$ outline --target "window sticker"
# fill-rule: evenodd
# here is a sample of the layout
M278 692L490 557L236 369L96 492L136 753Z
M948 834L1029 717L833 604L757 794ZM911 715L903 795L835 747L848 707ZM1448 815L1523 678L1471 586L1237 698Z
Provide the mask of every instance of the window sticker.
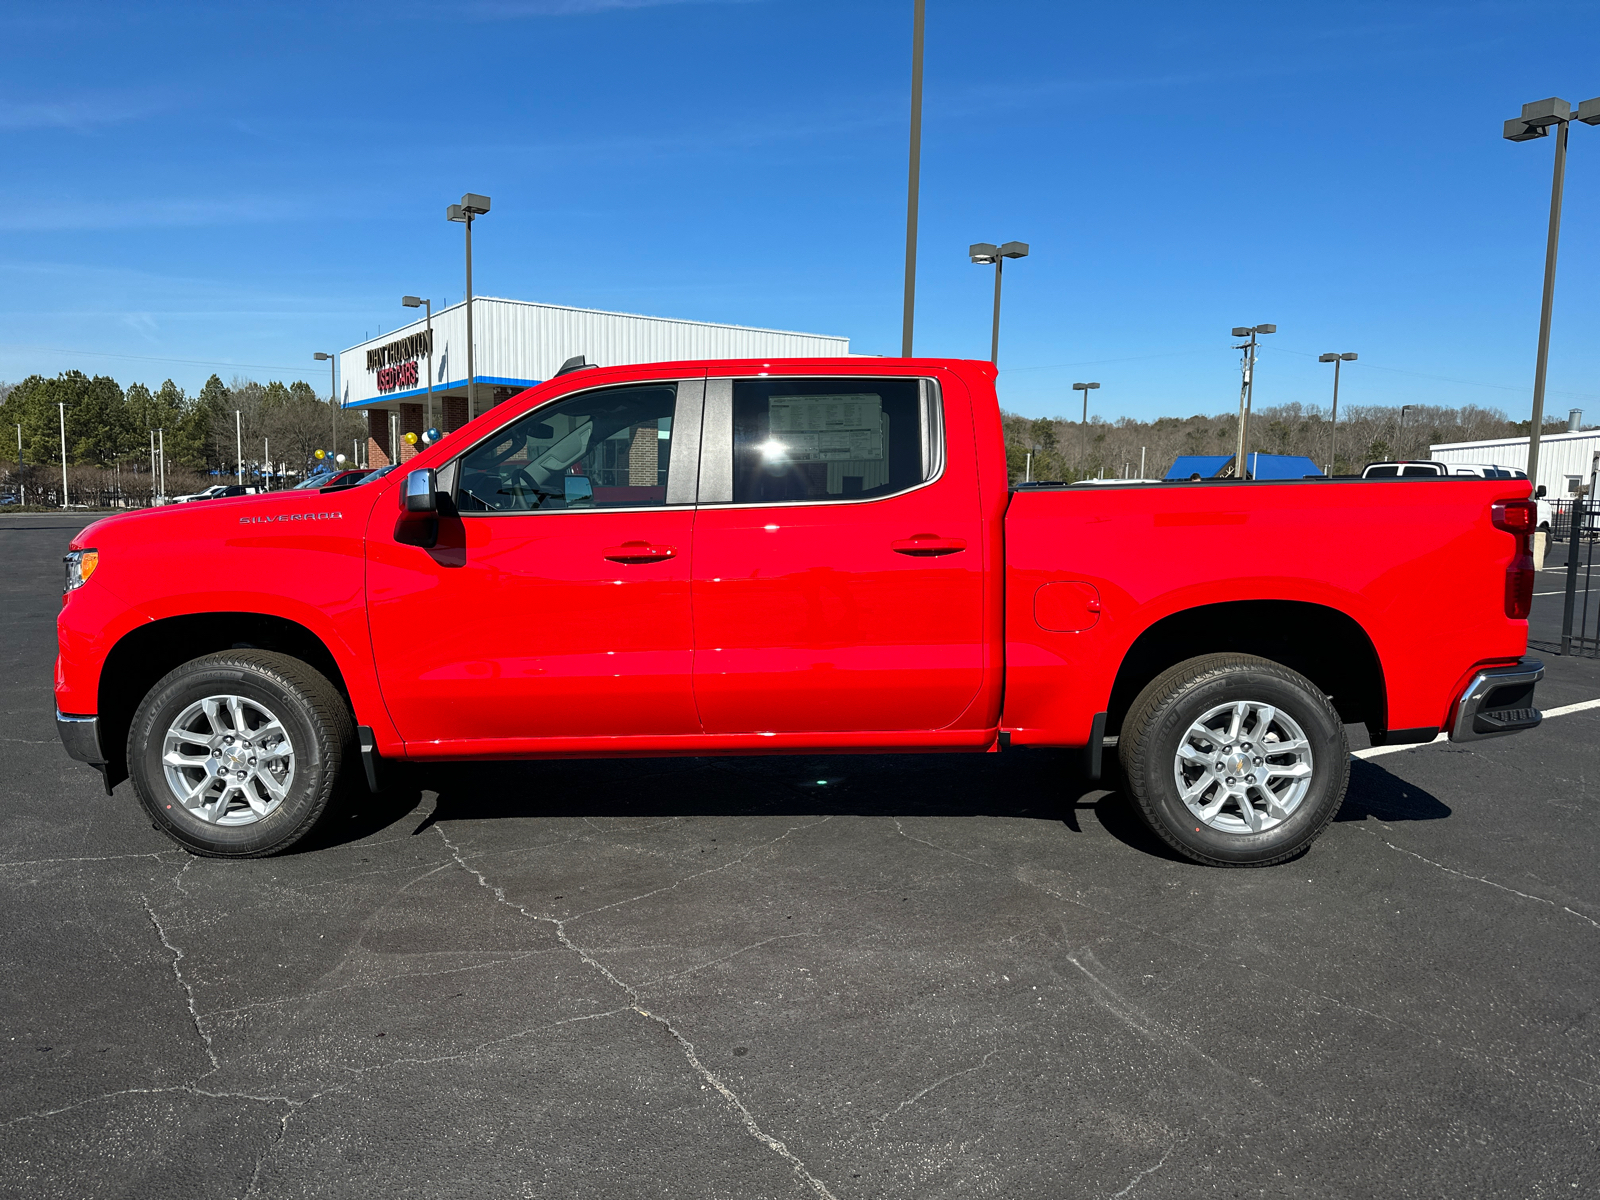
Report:
M761 447L764 457L783 457L793 462L880 461L884 459L883 419L881 397L875 394L843 394L839 395L777 396L769 398L769 444Z

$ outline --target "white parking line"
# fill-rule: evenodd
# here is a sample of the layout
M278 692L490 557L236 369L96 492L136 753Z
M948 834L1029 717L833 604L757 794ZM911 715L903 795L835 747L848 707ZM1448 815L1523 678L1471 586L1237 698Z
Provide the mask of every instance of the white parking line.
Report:
M1352 757L1364 760L1383 755L1415 749L1448 741L1448 735L1442 733L1430 742L1387 746L1378 746L1352 752ZM1558 717L1578 712L1600 708L1600 698L1544 710L1542 716L1546 718Z

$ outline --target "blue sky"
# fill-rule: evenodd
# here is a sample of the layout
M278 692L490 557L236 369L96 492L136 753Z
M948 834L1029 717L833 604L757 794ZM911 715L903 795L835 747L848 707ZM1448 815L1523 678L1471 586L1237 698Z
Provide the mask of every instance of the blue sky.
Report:
M476 228L478 293L850 336L857 352L899 353L911 1L467 0L452 4L83 5L67 1L1 13L0 379L70 368L195 388L212 372L328 383L311 355L402 324L401 293L462 297L461 235L442 210L468 189L492 195L495 209ZM1074 412L1070 381L1100 380L1093 409L1110 419L1227 411L1238 401L1234 324L1277 323L1258 370L1257 403L1327 401L1326 350L1360 352L1340 395L1347 403L1480 403L1525 418L1529 409L1553 140L1508 144L1499 129L1525 100L1600 95L1600 8L1592 4L1096 4L929 0L917 352L986 358L993 273L965 261L969 242L1023 239L1033 252L1007 270L999 386L1006 406L1033 415ZM1600 409L1600 127L1573 126L1547 409Z

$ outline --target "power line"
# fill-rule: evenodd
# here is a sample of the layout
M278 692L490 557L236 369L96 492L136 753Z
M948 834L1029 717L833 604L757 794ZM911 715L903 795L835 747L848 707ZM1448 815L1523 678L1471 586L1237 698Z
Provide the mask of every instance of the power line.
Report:
M51 347L6 345L0 347L2 352L36 352L153 362L283 371L304 374L309 374L306 368L285 366L280 364L267 364L150 356L143 356L105 352L78 350Z

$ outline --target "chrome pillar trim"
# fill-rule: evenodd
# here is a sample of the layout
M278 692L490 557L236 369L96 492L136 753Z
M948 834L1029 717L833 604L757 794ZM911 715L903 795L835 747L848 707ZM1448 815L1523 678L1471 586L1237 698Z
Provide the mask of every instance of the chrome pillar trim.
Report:
M1465 742L1510 734L1534 728L1542 721L1542 714L1532 703L1534 686L1541 680L1544 672L1543 664L1535 660L1525 660L1519 664L1484 669L1477 673L1458 702L1450 737L1451 742Z

